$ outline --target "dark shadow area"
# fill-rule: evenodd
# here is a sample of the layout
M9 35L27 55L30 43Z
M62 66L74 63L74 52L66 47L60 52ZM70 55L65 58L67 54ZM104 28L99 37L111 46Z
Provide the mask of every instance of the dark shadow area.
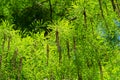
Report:
M51 21L52 21L50 16L50 12L49 8L45 8L42 4L34 4L34 5L27 7L21 10L15 9L13 11L13 15L12 13L13 19L13 23L15 24L14 28L15 30L20 29L22 33L23 32L30 32L37 33L39 31L43 31L41 30L47 31L46 34L48 31L52 31L47 29L47 25L51 23Z

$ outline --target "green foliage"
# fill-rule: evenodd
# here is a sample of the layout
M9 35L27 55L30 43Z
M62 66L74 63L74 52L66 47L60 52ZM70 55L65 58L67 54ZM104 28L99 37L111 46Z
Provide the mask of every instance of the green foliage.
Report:
M118 19L119 13L119 7L115 4L116 8L112 10L113 5L111 1L105 0L107 1L96 0L92 1L74 0L50 0L51 2L53 14L52 15L52 22L50 22L51 17L50 14L50 8L49 1L41 0L42 1L36 0L16 0L18 1L12 0L1 0L0 15L5 17L5 19L1 18L0 29L0 80L9 80L7 79L14 80L53 80L117 80L120 78L119 74L120 74L120 55L119 46L120 40L118 39L119 33L119 23ZM22 28L19 30L15 30L12 28L15 27ZM31 32L26 33L28 27ZM27 36L21 38L21 34ZM39 1L42 7L35 4L39 4ZM120 4L119 2L113 0L114 2ZM20 30L23 28L22 33ZM32 32L36 31L36 33ZM41 13L41 15L38 14ZM12 24L15 23L17 24Z

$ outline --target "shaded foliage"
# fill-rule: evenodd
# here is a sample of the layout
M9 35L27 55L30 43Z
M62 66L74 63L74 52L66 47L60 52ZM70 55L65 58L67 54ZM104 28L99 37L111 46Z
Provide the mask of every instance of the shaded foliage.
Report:
M50 10L49 9L44 7L43 4L35 4L30 7L27 7L21 10L22 11L15 10L13 14L12 13L14 20L14 24L15 24L17 25L13 28L15 29L19 29L20 27L21 31L27 30L25 31L31 31L35 32L36 27L43 29L42 28L45 30L47 30L47 25L43 25L46 23L50 23L51 21L50 14ZM37 24L38 21L39 23L39 25L34 25Z

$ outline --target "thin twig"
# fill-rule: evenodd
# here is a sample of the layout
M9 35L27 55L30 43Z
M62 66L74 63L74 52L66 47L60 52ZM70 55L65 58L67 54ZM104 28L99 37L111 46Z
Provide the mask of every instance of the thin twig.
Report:
M59 62L60 64L62 59L61 48L59 38L59 33L57 28L56 31L56 44L58 49L59 55Z

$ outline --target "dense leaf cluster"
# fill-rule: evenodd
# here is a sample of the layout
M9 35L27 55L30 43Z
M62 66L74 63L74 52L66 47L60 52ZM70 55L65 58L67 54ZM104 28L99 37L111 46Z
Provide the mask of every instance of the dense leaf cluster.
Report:
M1 19L0 28L0 80L119 80L120 78L119 73L120 75L120 27L119 29L120 23L119 19L120 15L119 13L120 9L119 7L120 3L118 0L60 0L6 0L2 0L0 4L0 21Z

